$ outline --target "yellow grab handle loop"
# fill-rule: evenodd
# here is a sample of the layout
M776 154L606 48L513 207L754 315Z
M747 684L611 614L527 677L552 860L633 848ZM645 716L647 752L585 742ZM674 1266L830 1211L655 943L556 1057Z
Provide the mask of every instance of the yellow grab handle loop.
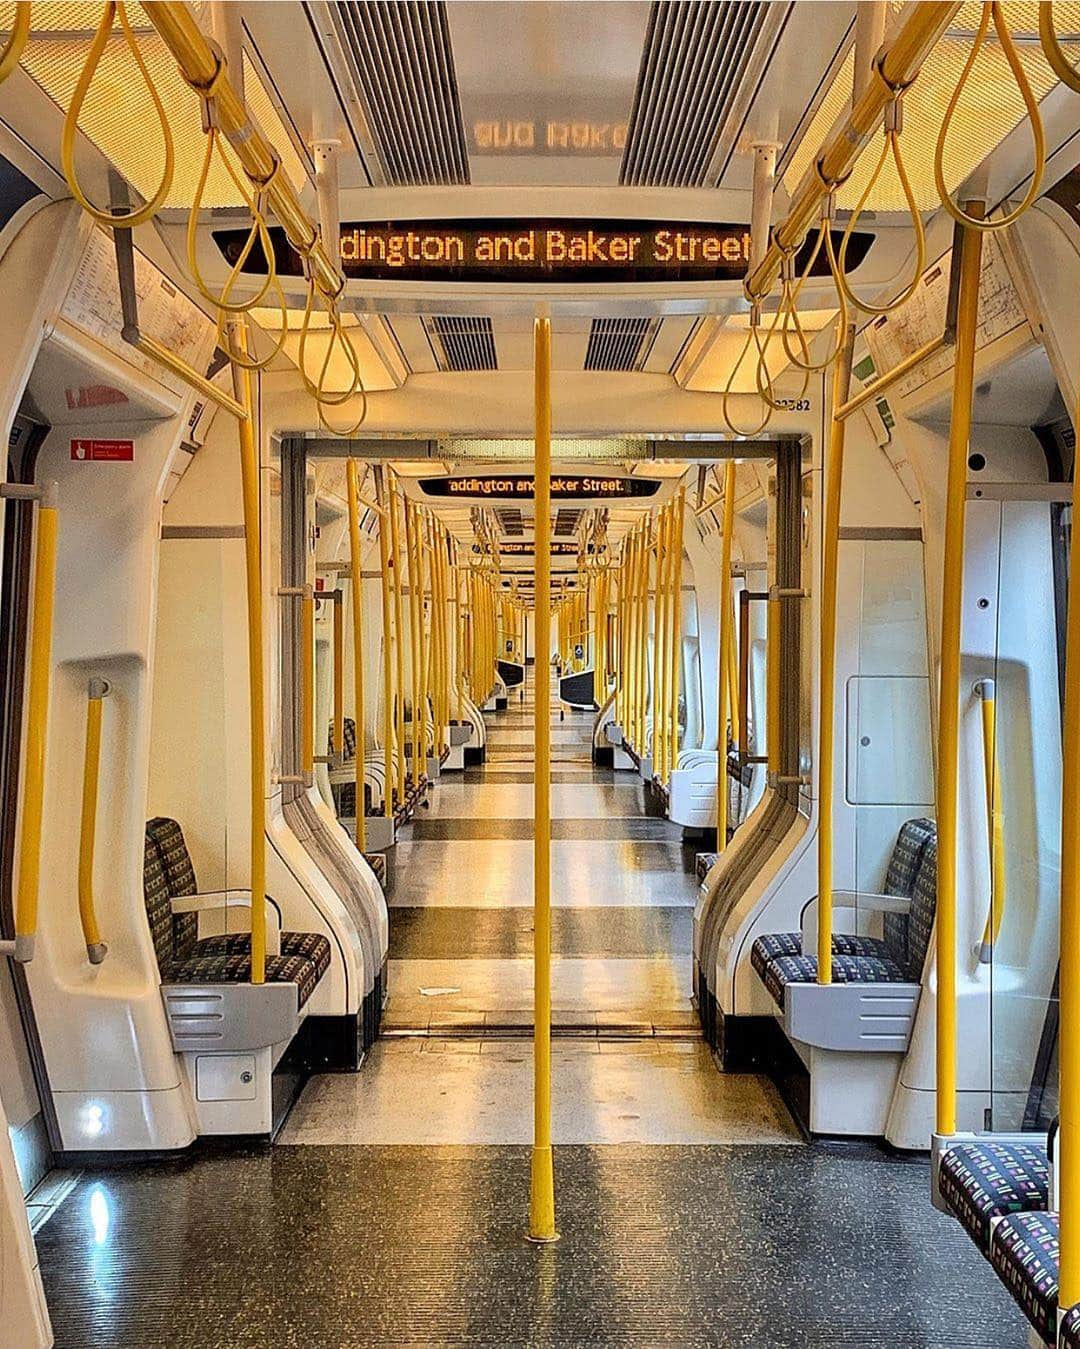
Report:
M124 0L107 0L97 29L65 116L61 139L61 163L66 180L75 200L99 224L113 228L133 228L148 222L157 214L171 190L174 174L174 144L167 114L147 67L127 17ZM85 195L79 182L75 166L75 147L79 118L88 91L111 36L114 18L118 18L123 37L151 97L163 136L165 164L158 188L143 206L127 213L115 214L95 207Z
M926 263L926 242L923 222L902 155L898 130L889 127L885 133L883 146L876 166L844 230L834 272L838 293L851 305L870 315L880 316L890 314L904 305L914 294L921 281ZM884 305L874 304L855 295L847 281L847 251L855 229L870 196L880 177L891 151L892 156L908 209L915 237L915 260L910 281L899 296ZM846 314L840 332L846 331Z
M832 242L829 214L823 217L814 248L800 278L793 284L789 282L785 286L787 297L781 334L785 354L796 367L808 374L819 372L826 369L836 361L843 347L842 335L847 330L849 309L846 291L836 280L839 266ZM826 358L819 362L809 362L807 339L798 316L797 303L803 287L821 250L823 243L834 281L839 307L838 340ZM798 337L802 356L796 355L791 349L789 337L792 328Z
M935 148L934 165L935 182L943 207L953 219L968 228L984 233L995 232L1006 228L1016 221L1035 201L1040 191L1046 163L1045 131L1037 102L1004 19L1000 3L995 0L987 0L973 41L972 48L946 109ZM1005 56L1026 108L1033 144L1033 168L1028 189L1021 203L1010 213L992 220L968 214L951 197L944 179L944 152L949 129L962 93L985 41L991 19Z
M752 438L756 436L765 429L771 420L773 409L766 401L763 419L753 428L741 428L735 425L729 416L728 409L732 385L736 375L749 351L751 342L756 340L756 328L752 323L741 352L730 372L721 396L721 414L726 425L732 434Z
M1045 57L1058 79L1074 92L1080 92L1080 71L1068 61L1058 39L1054 24L1052 0L1044 0L1039 6L1039 34ZM4 75L2 62L0 62L0 80Z
M754 329L754 339L758 354L755 377L758 394L769 408L775 411L783 410L775 391L772 377L769 372L767 362L767 351L780 327L780 323L785 314L784 291L763 343L758 330ZM809 372L805 366L800 366L803 376L802 386L795 398L800 399L805 396L809 387ZM804 357L809 363L809 350L803 337Z
M12 30L0 55L0 83L7 79L19 64L29 38L30 28L31 6L29 0L20 0L16 4Z

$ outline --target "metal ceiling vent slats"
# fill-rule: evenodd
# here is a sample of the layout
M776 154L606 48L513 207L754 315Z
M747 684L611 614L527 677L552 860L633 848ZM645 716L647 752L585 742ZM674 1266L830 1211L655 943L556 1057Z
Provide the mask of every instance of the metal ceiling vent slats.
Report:
M435 316L430 319L430 330L437 338L444 352L447 371L495 371L498 367L492 320L488 317Z
M553 536L565 538L575 536L581 514L580 508L564 507L558 507L552 529Z
M705 181L718 139L748 69L757 39L767 16L768 4L731 0L653 0L620 174L622 185L686 187L715 186Z
M395 186L462 185L471 181L446 9L444 0L342 0L337 9L345 51L366 106L370 130L388 183Z
M495 514L500 526L503 535L507 537L514 537L523 535L524 530L522 517L520 508L514 507L495 507Z
M655 333L655 321L645 318L594 318L591 325L584 365L585 371L630 372L640 369L646 349L646 342Z

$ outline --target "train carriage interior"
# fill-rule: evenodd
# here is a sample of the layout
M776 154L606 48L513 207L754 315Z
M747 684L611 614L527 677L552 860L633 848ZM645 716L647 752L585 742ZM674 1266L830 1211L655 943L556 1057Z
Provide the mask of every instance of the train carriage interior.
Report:
M1072 603L1080 347L1080 4L771 0L21 0L0 5L0 531L0 1348L220 1349L405 1345L682 1345L963 1349L1080 1346L1080 604Z

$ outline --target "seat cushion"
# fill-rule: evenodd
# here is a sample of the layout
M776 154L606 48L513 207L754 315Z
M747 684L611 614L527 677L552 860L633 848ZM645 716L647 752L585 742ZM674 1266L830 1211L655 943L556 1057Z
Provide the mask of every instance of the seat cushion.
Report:
M365 860L381 885L385 887L387 876L387 866L385 854L379 853L364 853Z
M696 854L696 874L698 882L702 882L718 859L721 854L714 852L704 852Z
M251 963L249 954L216 954L212 955L194 955L177 960L162 971L162 982L194 984L237 983L251 981ZM298 1006L303 1007L310 997L318 982L317 970L310 960L299 956L266 956L265 975L267 983L294 982L298 989Z
M802 957L801 933L773 933L763 935L755 940L751 953L751 963L761 978L765 979L767 966L770 960L786 957ZM877 959L889 959L884 942L876 938L851 934L839 933L833 935L832 946L833 956L867 957Z
M941 1159L939 1175L940 1193L950 1209L984 1252L989 1251L991 1218L1018 1212L1044 1210L1048 1207L1049 1169L1046 1148L1034 1143L982 1141L954 1145Z
M317 978L321 978L329 968L331 957L330 943L324 935L315 933L281 932L280 937L280 954L284 957L300 957L310 961L315 968ZM250 933L213 936L199 940L196 946L195 956L202 957L222 955L235 955L248 956L250 952Z
M1020 1212L1004 1217L994 1225L990 1240L989 1257L994 1268L1035 1329L1045 1340L1053 1341L1056 1334L1059 1256L1059 1219L1056 1212Z
M832 977L834 983L870 983L907 982L905 973L896 963L887 957L873 956L850 956L835 954L832 963ZM767 962L761 975L766 987L777 1004L783 1008L785 987L791 983L816 983L818 974L817 956L799 955L775 956Z
M1060 1345L1065 1346L1065 1349L1080 1349L1080 1305L1073 1307L1062 1320L1060 1331Z

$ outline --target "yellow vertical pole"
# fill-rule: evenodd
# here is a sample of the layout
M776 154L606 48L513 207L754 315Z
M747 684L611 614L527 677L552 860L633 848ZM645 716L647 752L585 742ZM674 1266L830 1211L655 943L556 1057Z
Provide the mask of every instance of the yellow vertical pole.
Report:
M663 778L666 766L668 699L667 691L668 659L667 643L668 609L669 533L670 509L666 507L658 512L656 534L656 577L654 590L653 647L654 685L652 703L653 725L653 776Z
M244 405L248 415L238 422L245 546L245 575L248 633L250 796L251 982L262 983L265 977L266 933L266 902L265 817L267 786L261 551L261 529L258 450L256 444L250 373L235 362L231 371L235 399ZM313 773L313 694L310 662L313 658L313 609L312 605L311 646L305 650L304 668L308 671L304 750L309 752L303 763L304 774ZM247 354L247 336L244 321L238 317L228 323L229 345L242 357Z
M648 586L650 566L650 544L651 522L648 514L641 523L638 544L637 611L636 689L636 724L635 745L641 758L645 755L645 735L648 691L647 682L648 606Z
M672 537L671 582L671 641L670 646L671 666L669 695L670 703L670 739L668 747L667 775L669 782L671 773L677 766L679 747L678 707L681 688L682 658L682 636L681 632L682 612L681 588L682 574L683 532L685 517L685 488L681 488L672 513L671 533Z
M306 785L310 785L314 772L314 700L315 600L313 591L306 587L301 602L302 714L301 746L302 770Z
M818 845L817 849L818 897L818 983L832 983L834 797L835 787L835 691L837 616L838 559L846 422L835 415L849 396L855 325L847 326L833 374L833 416L825 466L819 659Z
M408 554L409 579L410 663L411 722L412 772L414 781L419 780L422 730L419 720L420 690L420 653L422 614L420 596L419 566L417 552L417 537L418 531L417 508L406 498L405 516L406 550Z
M395 639L395 680L394 719L397 747L396 762L399 799L405 801L405 784L404 659L402 582L402 567L398 513L400 489L396 488L392 469L386 467L386 502L390 523L390 555Z
M431 660L430 622L427 602L430 571L427 555L428 551L428 527L427 512L422 512L418 518L417 550L418 554L418 593L420 636L420 688L419 727L420 763L426 772L427 738Z
M717 758L717 851L722 852L726 849L728 828L727 721L729 710L737 701L732 691L732 657L734 653L734 614L731 569L734 520L735 475L736 465L733 459L725 464L721 551L720 630L718 655Z
M352 616L354 714L356 730L356 752L354 766L357 847L361 851L366 850L365 771L366 720L363 651L363 594L358 472L357 462L350 458L347 462L347 488L350 556L350 588Z
M455 633L455 666L457 689L457 716L459 723L463 723L465 718L464 710L465 690L465 632L464 603L462 595L462 576L456 541L454 547L454 571L453 576L456 620Z
M737 631L735 596L732 588L729 608L730 612L728 617L730 637L728 650L729 654L728 666L728 715L731 727L732 747L738 751L743 747L744 738L738 694L739 683L738 672Z
M936 1132L944 1137L956 1133L957 865L960 666L966 492L982 241L982 232L965 228L951 265L960 267L952 406L950 424L941 621L937 812L938 816L937 927L937 1018Z
M16 901L14 959L24 963L33 957L38 913L41 843L52 648L58 518L55 484L44 491L38 510L33 585L33 627L31 636L28 680L25 755L19 841L19 871Z
M378 465L375 469L375 484L378 504L382 510L378 525L379 539L382 630L383 706L382 733L384 745L384 817L391 818L394 813L393 799L395 782L393 710L393 667L390 566L390 546L388 524L390 504L384 468Z
M1071 593L1067 611L1063 745L1062 824L1061 828L1059 1021L1060 1047L1060 1135L1057 1153L1060 1220L1059 1307L1064 1311L1080 1302L1080 588L1080 491L1080 476L1074 473L1069 571Z
M779 642L779 599L769 598L766 602L766 744L767 772L771 779L780 773L780 728L779 724L781 700L780 695Z
M78 898L80 918L88 958L91 964L101 964L107 952L98 926L94 897L94 871L102 728L103 702L109 687L103 679L93 678L89 681L78 868Z
M344 747L344 612L342 600L344 596L340 596L333 604L333 697L334 747L335 753L342 754Z
M650 576L647 601L651 600L652 674L649 707L652 722L650 747L653 775L657 772L661 751L660 743L661 701L661 661L660 656L662 644L661 617L661 602L663 558L663 512L657 511L651 530L652 540L646 551L646 565ZM647 609L645 633L649 633L649 613Z
M551 614L550 604L551 488L550 320L540 317L535 324L535 518L536 638L534 731L536 756L534 807L534 1137L532 1156L529 1235L532 1241L549 1242L556 1239L554 1181L551 1121L551 877L550 872L551 816L550 786Z

